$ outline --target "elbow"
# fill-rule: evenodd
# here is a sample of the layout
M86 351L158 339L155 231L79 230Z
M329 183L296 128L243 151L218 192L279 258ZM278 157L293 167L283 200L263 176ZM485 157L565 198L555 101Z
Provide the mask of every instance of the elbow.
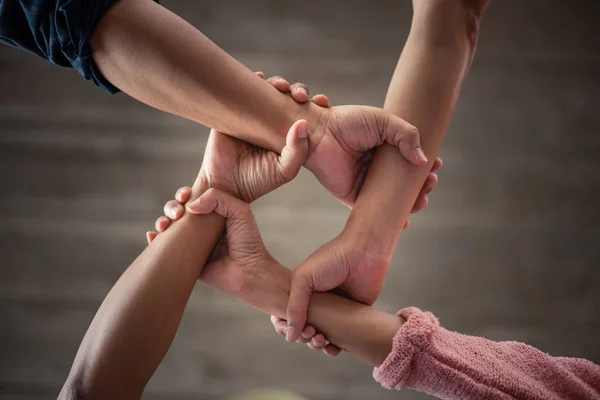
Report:
M81 389L81 385L76 380L69 377L63 386L57 400L81 400L88 399L91 397L86 396Z

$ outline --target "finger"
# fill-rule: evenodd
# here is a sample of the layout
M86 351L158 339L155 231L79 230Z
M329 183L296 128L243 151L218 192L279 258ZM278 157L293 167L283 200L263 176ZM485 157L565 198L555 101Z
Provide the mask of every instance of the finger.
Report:
M289 93L291 89L290 86L289 82L287 80L280 76L273 76L275 77L268 78L267 81L269 83L282 93Z
M428 200L427 195L434 189L437 184L438 180L437 174L430 173L427 178L425 182L411 211L411 213L416 213L427 207L429 201Z
M438 178L437 174L433 173L430 173L427 178L421 190L420 194L425 195L429 194L434 189L437 184L439 179Z
M213 212L227 219L227 227L229 228L231 224L239 221L250 222L250 224L244 223L243 227L252 229L257 231L256 224L249 205L227 193L213 188L210 188L196 200L188 204L186 208L193 214L208 214Z
M287 322L274 316L271 316L271 321L274 327L277 334L281 336L285 337L285 335L287 327Z
M416 165L423 165L427 163L427 158L421 147L419 132L417 128L401 118L389 114L389 119L386 132L385 133L387 142L399 148L402 155L411 162Z
M310 325L307 325L303 330L300 337L297 341L299 343L303 343L305 344L311 341L312 338L316 335L316 331L315 328Z
M176 200L170 200L165 204L164 209L164 215L172 220L177 220L181 218L183 216L184 212L184 208L182 204L181 204Z
M320 350L324 349L327 343L323 335L321 334L316 334L310 341L311 347L315 350Z
M269 254L265 248L255 220L249 205L225 192L212 188L200 196L200 198L188 204L187 208L191 213L198 214L208 214L213 212L225 218L226 232L226 236L230 253L235 250L239 253L238 256L245 257L251 253L255 256ZM242 249L240 254L238 249Z
M293 342L297 340L301 334L302 327L304 327L306 323L307 312L311 294L312 294L312 286L310 282L310 278L296 272L292 274L292 280L289 300L287 310L287 316L288 328L286 336L286 340L289 342Z
M253 73L263 79L265 79L265 75L262 71L258 71Z
M148 231L146 234L147 243L149 244L157 237L158 233L153 231Z
M443 166L443 162L441 158L437 157L432 167L431 172L434 172L442 168Z
M340 354L342 350L342 349L335 345L331 343L330 343L326 345L324 349L324 353L329 356L336 356Z
M330 106L328 97L323 94L316 94L311 100L312 102L321 107L328 108Z
M168 217L162 216L156 220L155 224L155 228L159 233L163 232L170 226L171 222L171 221Z
M303 103L307 102L309 98L309 91L307 86L303 83L298 82L293 84L290 88L292 97L296 102Z
M283 177L285 182L288 182L295 178L305 161L308 154L308 124L306 120L300 120L295 122L289 130L286 139L286 145L282 151L278 161L278 169Z
M310 349L317 351L321 350L316 348L315 348L313 344L311 343L313 342L308 342L307 345Z
M192 190L191 188L186 186L187 187L182 187L178 189L175 195L175 199L181 204L185 204L189 199L191 195Z
M428 203L428 199L427 196L423 195L419 195L416 201L413 206L413 208L410 213L414 213L418 212L427 207Z

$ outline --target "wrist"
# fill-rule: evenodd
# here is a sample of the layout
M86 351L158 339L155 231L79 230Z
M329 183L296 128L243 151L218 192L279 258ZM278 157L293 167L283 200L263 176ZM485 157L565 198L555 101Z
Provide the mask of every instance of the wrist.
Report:
M282 93L278 93L280 103L269 114L267 119L263 121L263 129L269 133L264 136L264 142L261 142L262 138L251 143L263 148L280 153L286 144L286 136L290 127L298 120L303 119L308 122L309 155L324 135L329 112L328 108L321 107L310 101L303 103L296 102L291 96Z
M360 210L360 207L355 207L351 213L340 236L347 245L367 258L378 261L382 264L388 265L391 260L398 238L394 236L395 231L381 225L372 223L370 218L365 219L361 213L355 210Z
M253 307L268 314L276 316L280 318L285 318L291 284L291 272L270 256L270 259L265 261L260 267L249 272L245 278L246 282L240 290L231 294Z

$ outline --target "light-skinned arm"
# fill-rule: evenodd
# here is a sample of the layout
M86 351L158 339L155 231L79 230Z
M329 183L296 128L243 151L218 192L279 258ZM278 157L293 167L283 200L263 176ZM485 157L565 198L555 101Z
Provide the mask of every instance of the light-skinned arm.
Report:
M539 400L572 398L597 399L600 389L600 367L587 360L552 356L523 343L513 342L498 342L445 330L431 313L425 313L413 307L403 309L398 315L393 315L330 293L315 293L309 307L308 321L334 343L369 364L375 366L374 376L384 387L397 390L407 387L445 399L475 400L484 399L500 400L517 398ZM291 286L291 273L271 257L265 248L248 204L220 191L212 189L187 207L191 212L205 214L214 212L226 218L227 245L222 242L219 259L207 266L201 278L204 282L235 296L265 313L281 317L285 315Z
M100 71L111 83L131 96L156 108L187 118L271 151L281 152L285 144L285 133L295 120L304 119L308 121L309 154L304 164L333 195L352 208L370 160L365 154L387 141L399 149L402 154L418 166L427 162L420 147L418 132L415 127L379 108L362 106L341 106L324 109L312 103L299 104L289 96L281 93L225 52L194 27L162 6L150 0L120 0L109 9L101 20L91 38L94 60ZM304 87L298 84L294 89Z
M376 246L385 257L391 258L405 221L424 181L440 149L455 109L464 82L473 58L478 35L479 20L487 2L467 0L413 0L414 12L411 31L396 67L386 97L384 109L409 121L419 128L423 147L430 161L427 165L417 167L405 162L386 144L377 150L347 227L360 233L362 239L371 241L370 246Z
M342 233L320 248L294 271L287 320L289 324L287 339L291 342L297 340L304 325L311 292L330 290L337 287L346 296L366 304L372 304L378 296L383 285L389 264L401 231L439 151L452 116L460 90L474 54L480 16L485 2L477 2L481 9L466 0L415 0L413 20L408 39L393 76L385 103L385 109L404 118L419 128L422 143L429 161L425 166L412 166L404 162L385 145L377 150L354 208Z

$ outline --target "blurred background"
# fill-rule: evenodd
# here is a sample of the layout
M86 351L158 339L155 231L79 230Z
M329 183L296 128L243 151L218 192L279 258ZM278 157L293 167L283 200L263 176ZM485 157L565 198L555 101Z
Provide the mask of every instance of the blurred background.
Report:
M377 307L392 312L411 304L435 313L445 328L492 339L524 341L554 355L584 357L600 364L600 234L600 3L593 1L493 1L483 21L478 51L442 152L445 164L427 210L411 218L412 226L402 237ZM0 399L44 399L57 396L81 340L103 298L126 267L146 245L144 235L178 187L192 183L202 158L209 129L149 108L121 94L112 97L83 80L74 70L62 70L23 52L0 45ZM163 5L185 18L250 68L308 84L312 93L325 92L334 104L363 104L382 106L386 88L410 27L410 1L202 1L162 0ZM146 390L146 399L228 399L246 391L266 387L291 391L312 400L424 399L429 397L409 391L388 392L373 381L370 368L345 353L335 359L286 342L274 333L268 317L229 297L198 284L171 349ZM253 207L268 249L290 269L341 230L349 213L304 170L294 182L258 201Z

